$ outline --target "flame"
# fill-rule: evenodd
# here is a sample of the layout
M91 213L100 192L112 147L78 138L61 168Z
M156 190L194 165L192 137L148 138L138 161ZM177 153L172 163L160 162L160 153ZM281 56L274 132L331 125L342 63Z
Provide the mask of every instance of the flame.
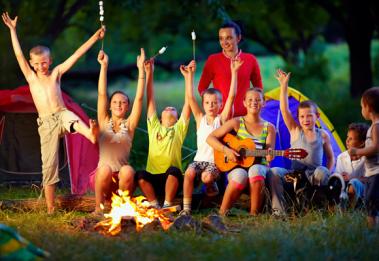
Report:
M107 219L98 223L96 227L100 226L103 227L108 228L107 232L112 235L116 235L121 232L121 223L123 219L134 219L136 224L136 228L137 232L141 230L145 225L150 223L157 219L161 222L160 223L165 230L169 228L170 224L172 223L169 217L164 214L164 211L151 207L149 203L144 196L139 196L134 198L129 195L129 191L123 191L119 190L118 193L119 195L113 193L112 198L111 211L103 216Z

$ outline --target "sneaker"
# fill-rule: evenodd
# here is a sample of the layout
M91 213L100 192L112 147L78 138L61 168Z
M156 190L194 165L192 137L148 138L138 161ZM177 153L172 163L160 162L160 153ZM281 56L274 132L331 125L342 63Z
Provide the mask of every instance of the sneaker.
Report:
M213 197L218 195L219 194L219 190L216 182L211 183L213 184L206 185L206 191L205 191L207 196L209 197Z

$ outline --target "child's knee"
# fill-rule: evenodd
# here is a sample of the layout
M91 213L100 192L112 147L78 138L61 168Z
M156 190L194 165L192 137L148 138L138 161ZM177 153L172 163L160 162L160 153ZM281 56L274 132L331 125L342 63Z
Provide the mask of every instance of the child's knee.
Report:
M252 165L254 166L250 167L248 174L249 180L250 183L260 181L260 182L264 182L265 179L267 174L268 169L266 166L260 165Z
M270 171L272 174L272 175L281 177L285 176L286 173L287 175L288 171L288 170L284 168L278 167L274 167L270 169Z
M125 180L133 180L135 175L135 171L134 170L131 166L127 165L123 165L125 166L122 166L119 172L119 178Z
M208 172L203 172L201 176L201 179L203 183L207 184L215 181L215 180L212 174Z
M327 168L320 166L315 169L313 176L313 185L327 185L328 180L330 173L329 175L329 171Z
M182 173L180 169L176 167L169 167L166 172L167 176L168 174L168 179L171 175L172 176L179 180L182 179Z
M242 169L234 169L233 171L229 173L228 177L229 183L234 185L237 188L241 190L242 190L246 187L248 179L248 176L246 171Z
M184 177L185 179L194 180L196 176L196 172L194 168L188 167L184 175Z

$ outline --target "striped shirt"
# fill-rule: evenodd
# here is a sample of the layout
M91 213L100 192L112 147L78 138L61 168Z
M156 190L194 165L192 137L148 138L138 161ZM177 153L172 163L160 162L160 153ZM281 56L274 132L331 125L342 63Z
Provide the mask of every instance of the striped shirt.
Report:
M265 120L263 124L263 129L261 133L259 135L255 136L248 132L247 128L246 127L244 117L240 117L240 123L239 128L237 133L237 137L241 139L248 139L248 138L253 140L257 149L265 149L266 145L266 142L268 134L268 127L269 123ZM261 163L259 164L267 165L267 162L265 157L263 157Z

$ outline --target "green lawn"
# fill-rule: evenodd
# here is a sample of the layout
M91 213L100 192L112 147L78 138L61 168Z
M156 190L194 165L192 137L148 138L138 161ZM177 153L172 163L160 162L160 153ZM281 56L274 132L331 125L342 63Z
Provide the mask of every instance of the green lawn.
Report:
M266 214L256 217L251 217L239 210L238 215L226 220L228 226L241 231L222 234L205 231L198 233L191 231L173 231L149 230L138 233L134 231L113 237L106 237L96 232L78 229L74 224L75 220L87 214L76 212L59 212L52 217L40 212L24 212L2 211L0 215L1 222L18 229L19 233L36 245L51 253L51 260L114 260L118 259L137 260L253 260L270 260L274 259L289 260L372 260L378 257L379 230L370 230L366 228L364 215L360 212L342 214L311 212L305 216L285 221L277 220ZM196 213L195 218L200 221L208 212Z

